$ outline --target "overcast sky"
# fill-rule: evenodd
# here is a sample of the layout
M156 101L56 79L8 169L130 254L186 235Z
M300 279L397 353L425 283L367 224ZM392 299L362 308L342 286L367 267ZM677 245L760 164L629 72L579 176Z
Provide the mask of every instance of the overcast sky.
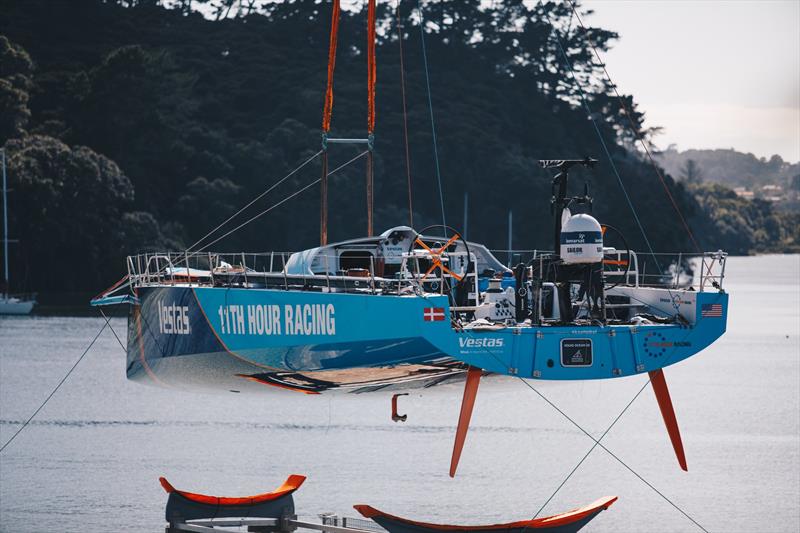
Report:
M655 139L661 149L674 142L681 150L691 148L732 148L766 157L776 153L790 162L800 161L800 0L677 1L670 0L584 0L583 5L596 11L585 23L616 31L621 35L613 49L603 56L611 76L622 92L633 94L648 118L648 125L661 125L666 131Z

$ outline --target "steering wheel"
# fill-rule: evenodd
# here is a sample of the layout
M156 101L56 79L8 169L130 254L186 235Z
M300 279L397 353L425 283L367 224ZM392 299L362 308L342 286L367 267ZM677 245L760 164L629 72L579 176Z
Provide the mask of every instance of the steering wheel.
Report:
M625 250L625 259L606 259L604 255L603 265L608 265L625 266L624 273L620 276L620 280L611 286L606 286L605 290L613 289L626 281L630 270L630 265L631 259L630 248L622 232L615 227L605 224L600 225L605 247L606 235L609 230L621 240ZM619 269L615 272L619 273Z
M425 251L430 256L431 264L425 273L420 275L417 271L411 271L419 283L424 283L428 277L438 270L443 281L446 274L456 279L459 285L464 282L471 266L469 261L470 255L469 246L458 231L449 226L439 225L431 225L418 232L410 243L409 254L413 256L415 251ZM464 274L459 275L451 270L448 266L444 264L444 256L446 256L450 247L459 241L463 244L466 251L467 263L467 267ZM452 235L444 244L440 242L430 245L423 240L425 232L435 228L439 228Z

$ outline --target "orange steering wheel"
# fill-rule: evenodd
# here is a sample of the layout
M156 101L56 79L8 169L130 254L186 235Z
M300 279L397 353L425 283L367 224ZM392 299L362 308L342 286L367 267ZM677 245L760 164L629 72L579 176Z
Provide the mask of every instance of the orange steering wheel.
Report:
M463 242L469 255L468 246L461 236L459 232L448 226L434 225L426 228L417 234L411 245L411 251L421 249L427 251L431 259L431 265L418 281L423 282L438 268L442 273L450 276L461 282L465 275L459 275L454 272L444 264L443 255L447 253L447 249L456 242L460 240ZM430 246L423 241L423 235L425 231L433 228L443 228L453 235L441 246L436 245Z

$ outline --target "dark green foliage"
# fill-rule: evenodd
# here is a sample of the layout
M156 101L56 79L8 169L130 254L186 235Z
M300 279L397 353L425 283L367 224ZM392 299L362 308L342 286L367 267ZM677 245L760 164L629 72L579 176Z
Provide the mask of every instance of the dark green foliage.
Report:
M15 263L28 265L36 281L47 288L63 284L70 287L87 287L91 281L104 279L110 273L104 262L117 260L125 238L125 228L120 217L133 202L133 185L114 162L86 147L71 148L59 140L49 137L33 135L6 142L9 187L13 192L13 209L10 223L15 235L21 238L16 250L22 260Z
M740 198L731 189L718 184L709 183L692 186L692 191L698 199L701 207L709 216L704 222L706 231L717 236L720 248L734 254L745 254L757 252L777 252L797 253L800 249L800 232L798 232L798 222L800 218L797 214L785 214L777 212L771 202L759 199L749 200Z
M155 0L56 2L45 0L0 0L1 57L0 101L3 135L17 139L8 143L12 180L29 182L12 197L15 230L27 250L17 265L29 267L38 290L99 288L124 270L124 255L144 248L187 247L318 150L331 9L327 2L300 0L279 3L176 0L168 10ZM478 8L479 3L450 0L425 4L426 39L447 222L460 227L464 191L470 194L470 238L505 248L507 212L514 210L515 248L551 247L550 174L538 168L537 159L595 157L601 160L596 172L574 172L574 193L591 180L597 218L621 228L634 248L645 249L645 241L586 112L561 49L572 66L654 249L671 252L691 247L654 171L632 149L635 137L617 98L612 96L586 40L565 3L539 3L530 12L520 0L495 1L495 8ZM376 231L408 222L407 191L397 29L393 4L381 3L377 12L384 32L379 36L375 173ZM402 12L415 225L420 228L441 220L419 27L406 2ZM298 250L318 243L318 187L314 187L213 246L217 250ZM366 126L365 14L344 13L340 25L332 135L364 137ZM365 234L364 159L331 177L330 237L333 241ZM700 244L717 249L718 228L682 185L668 179L666 184L690 223L708 227ZM237 222L258 214L319 177L319 162L313 162L251 208ZM329 151L332 169L358 154L355 148L336 146ZM588 28L592 41L603 51L617 35L597 28ZM622 95L639 130L644 118L631 96ZM81 271L59 279L52 274L54 264ZM211 20L192 10L205 3ZM15 75L27 77L29 86L10 79Z

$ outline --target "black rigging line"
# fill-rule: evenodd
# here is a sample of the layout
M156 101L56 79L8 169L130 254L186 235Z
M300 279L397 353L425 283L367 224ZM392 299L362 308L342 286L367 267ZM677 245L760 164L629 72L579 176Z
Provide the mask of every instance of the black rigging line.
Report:
M69 377L86 355L109 324L107 317L104 324L87 347L82 354L76 361L51 392L33 413L12 436L9 440L4 443L0 449L1 454L6 448L29 424L44 407Z
M515 375L519 380L585 435L593 441L593 445L583 457L540 508L534 517L538 516L544 508L578 469L598 445L602 449L676 509L704 532L708 533L706 529L662 492L600 442L610 431L641 394L650 382L649 378L598 439L593 436L564 411L521 376ZM490 355L504 367L509 368L499 357L485 348L480 349ZM675 349L666 361L669 361L676 352ZM473 337L469 331L463 330L468 336Z
M407 122L404 63L403 44L403 29L402 24L400 0L398 0L396 7L397 28L399 47L400 73L403 119L406 164L408 188L409 216L409 226L413 228L412 184L408 133Z
M602 60L596 47L590 38L589 33L581 18L576 5L572 0L566 0L569 4L572 12L570 22L573 13L582 29L586 40L598 61L599 65L602 69L621 106L630 125L630 127L635 136L642 146L662 185L691 240L695 247L697 252L703 252L667 185L662 173L655 161L650 150L645 141L643 136L634 123L632 114L624 100L618 91L617 86L612 80L604 62Z

